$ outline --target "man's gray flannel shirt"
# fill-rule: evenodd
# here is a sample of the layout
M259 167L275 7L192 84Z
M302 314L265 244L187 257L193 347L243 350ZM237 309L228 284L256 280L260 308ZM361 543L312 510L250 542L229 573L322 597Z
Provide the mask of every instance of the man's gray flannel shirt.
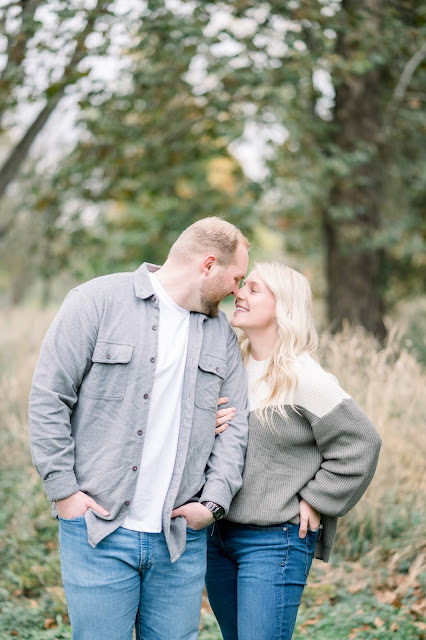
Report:
M89 543L93 546L120 526L127 514L135 489L144 442L150 399L154 381L158 343L159 308L148 273L157 269L154 265L143 264L135 273L120 273L97 278L70 291L46 335L34 374L29 413L30 443L34 464L44 483L48 499L53 502L81 490L110 512L106 518L89 509L85 515ZM240 488L247 441L247 401L246 376L235 334L222 311L216 319L194 311L190 315L187 357L182 396L182 409L177 453L174 470L163 509L163 530L173 562L184 552L186 539L186 520L182 517L171 519L172 509L194 500L212 500L228 510L232 498ZM228 396L238 411L226 431L215 438L215 418L219 396Z

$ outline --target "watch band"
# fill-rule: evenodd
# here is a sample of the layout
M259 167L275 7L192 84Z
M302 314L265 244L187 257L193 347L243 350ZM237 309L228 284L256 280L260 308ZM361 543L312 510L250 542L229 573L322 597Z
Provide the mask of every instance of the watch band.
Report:
M210 501L202 501L201 504L207 508L211 512L213 516L215 521L219 520L224 517L225 513L225 509L221 506L214 502Z

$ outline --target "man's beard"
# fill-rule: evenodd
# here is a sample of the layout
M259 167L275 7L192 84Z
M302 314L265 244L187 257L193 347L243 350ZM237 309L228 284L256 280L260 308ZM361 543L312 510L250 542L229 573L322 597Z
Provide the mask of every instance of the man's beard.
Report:
M221 301L227 294L221 281L208 286L205 286L201 289L200 294L201 312L210 317L217 317L219 314L219 306Z
M219 305L221 300L215 301L210 298L203 293L201 293L201 300L200 298L201 306L201 312L206 315L213 318L219 316Z

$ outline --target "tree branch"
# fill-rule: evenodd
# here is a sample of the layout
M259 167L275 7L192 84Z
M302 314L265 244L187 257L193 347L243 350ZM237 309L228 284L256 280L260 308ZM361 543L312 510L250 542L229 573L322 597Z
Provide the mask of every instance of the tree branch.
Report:
M19 3L22 9L21 16L21 27L19 33L15 35L6 34L8 44L7 49L7 61L0 75L0 91L3 95L0 101L0 119L7 107L7 101L4 94L7 94L10 84L10 78L14 72L19 70L26 56L28 42L33 35L33 31L29 26L29 21L34 19L34 15L37 7L44 3L37 0L22 0Z
M75 72L76 67L87 54L85 43L86 38L93 30L96 19L106 8L111 0L98 0L96 7L89 14L85 27L76 37L76 45L70 61L66 67L60 81L46 90L47 102L41 111L11 152L0 170L0 200L4 195L7 187L16 177L35 139L44 126L64 94L66 87L76 82L81 76Z

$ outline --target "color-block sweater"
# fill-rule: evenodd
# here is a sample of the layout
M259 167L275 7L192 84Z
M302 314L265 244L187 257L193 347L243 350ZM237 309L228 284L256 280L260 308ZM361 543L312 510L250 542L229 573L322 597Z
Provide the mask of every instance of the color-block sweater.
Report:
M321 514L322 531L316 547L315 557L328 561L336 533L338 517L344 515L358 502L373 478L381 445L381 439L371 421L354 401L340 386L335 377L325 371L306 353L297 358L298 383L293 402L295 408L283 401L287 414L287 420L275 412L272 413L272 425L261 425L254 410L265 393L265 383L255 386L255 381L262 376L267 361L257 362L250 358L247 367L249 383L250 414L249 419L249 438L242 487L232 502L226 519L240 523L265 526L291 521L297 523L299 519L299 500L303 499Z

